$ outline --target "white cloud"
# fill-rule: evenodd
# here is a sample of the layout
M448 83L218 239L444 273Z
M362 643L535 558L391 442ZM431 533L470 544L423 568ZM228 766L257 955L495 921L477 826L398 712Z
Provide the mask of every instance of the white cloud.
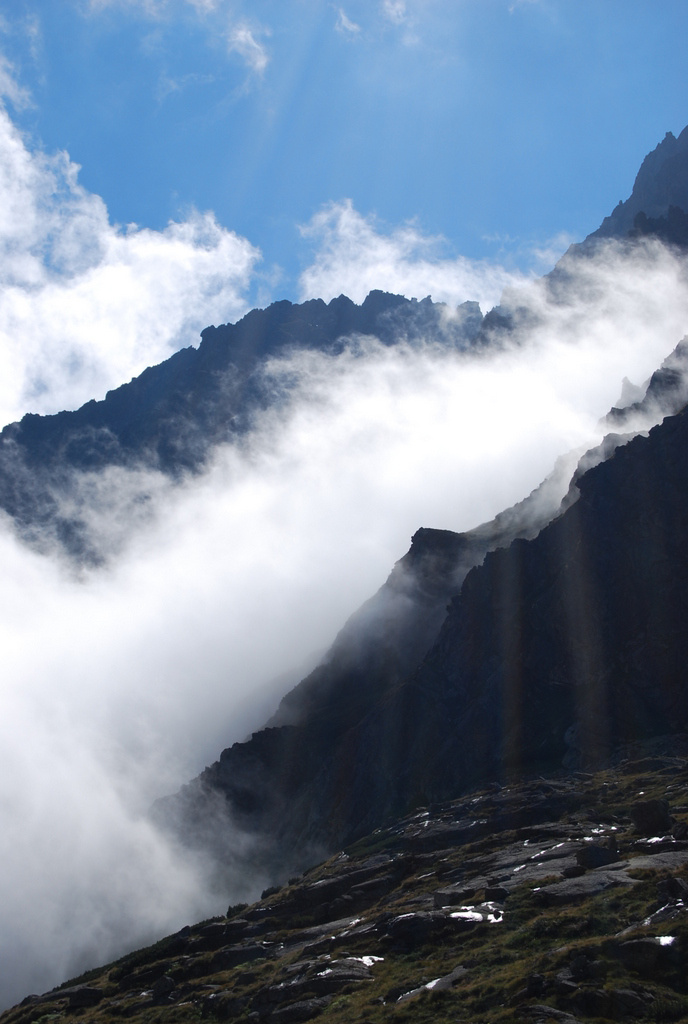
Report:
M204 13L209 13L217 9L222 0L187 0L188 3L196 9Z
M535 328L512 349L475 358L435 347L387 349L370 339L356 342L339 358L303 352L268 369L274 382L294 381L292 401L266 415L242 451L222 450L208 474L179 490L154 473L145 481L122 470L83 482L100 496L89 509L105 539L124 524L133 534L119 563L75 581L52 560L21 549L5 522L0 522L0 950L7 980L0 999L17 999L184 923L221 910L234 895L209 892L201 870L167 847L139 815L153 797L172 789L266 717L275 692L269 680L326 645L351 611L381 583L419 525L467 529L523 496L548 472L557 454L595 435L595 423L617 396L623 375L642 382L687 330L688 294L683 267L666 251L650 243L633 258L611 244L591 264L580 264L566 301L552 302L537 283L511 299L530 308ZM38 411L77 405L195 339L198 328L242 313L257 250L204 213L159 232L112 227L101 199L84 191L69 157L34 153L0 111L0 405L7 420L26 410L29 396ZM442 244L411 224L385 231L342 202L318 213L306 230L319 250L300 281L304 296L346 293L359 300L373 287L455 302L478 298L486 310L519 278L484 262L442 258ZM122 512L145 484L154 497L135 529ZM264 880L238 873L236 898L259 892Z
M314 262L300 275L301 299L316 297L331 298L342 293L360 303L373 287L420 299L430 293L434 300L455 304L470 299L479 301L484 311L497 303L504 288L525 282L525 277L485 261L472 261L460 256L452 259L441 258L442 239L427 237L412 223L383 232L372 217L365 218L355 210L350 200L330 204L314 216L302 230L304 236L313 240L316 247Z
M385 17L396 24L402 24L407 17L407 13L405 0L383 0L381 7Z
M360 32L360 26L348 18L342 7L337 9L338 14L335 27L337 31L344 34L355 35Z
M16 78L15 70L13 66L4 55L0 54L0 98L8 99L15 109L23 109L31 104L31 98L28 90L20 86ZM30 22L29 27L29 33L35 36L35 22Z
M245 21L230 26L227 35L227 43L229 52L238 54L243 60L251 71L257 74L262 74L268 65L270 58L265 46L257 40L253 29Z
M434 345L388 349L372 339L358 339L338 358L310 351L270 365L267 372L278 389L289 381L292 399L267 412L241 450L221 449L209 472L180 489L155 476L151 514L138 526L118 564L75 581L50 560L23 550L0 523L0 640L0 960L12 966L2 998L17 999L193 918L221 911L232 896L209 892L198 869L167 849L138 815L154 796L178 785L267 716L271 678L328 644L348 614L381 583L419 525L466 530L528 493L550 469L557 454L597 436L596 422L617 397L622 377L643 381L682 336L688 323L688 289L682 264L660 247L650 244L633 257L611 244L593 262L574 267L572 287L554 302L537 282L511 299L530 310L531 329L510 348L473 357ZM457 261L438 271L428 256L429 244L408 227L381 237L353 211L338 210L350 218L345 268L372 245L375 255L361 269L396 267L449 281ZM91 233L77 231L69 247L69 266L91 265ZM106 505L109 488L134 495L141 481L120 471L97 482ZM236 898L260 891L264 880L236 872ZM7 277L12 257L2 250L0 265Z
M199 331L210 322L224 322L238 318L247 309L246 292L259 252L245 240L220 226L211 213L192 212L183 222L172 222L162 231L111 225L104 202L78 185L78 167L63 153L50 156L30 150L4 110L0 109L0 398L0 419L4 425L27 411L49 412L76 407L125 381L184 345L197 344Z

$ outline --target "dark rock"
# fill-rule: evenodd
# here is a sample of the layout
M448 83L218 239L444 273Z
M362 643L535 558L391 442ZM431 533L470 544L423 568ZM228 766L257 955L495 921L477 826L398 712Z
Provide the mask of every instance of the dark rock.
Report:
M607 972L607 966L604 961L592 959L588 956L584 954L580 954L571 959L570 970L572 980L577 983L593 979L597 979L605 976Z
M463 965L457 965L450 973L439 978L432 986L432 991L436 992L448 990L456 986L469 972Z
M645 977L651 978L658 967L663 962L669 962L673 957L672 946L663 946L656 937L631 940L621 943L614 950L615 954L628 968Z
M168 975L163 975L153 984L152 993L153 999L156 1001L169 997L176 987L174 980Z
M620 857L618 852L615 847L612 848L596 843L587 844L575 854L577 863L586 870L602 867L619 861Z
M585 1016L604 1017L611 1017L612 1001L611 993L603 989L583 988L578 988L569 997L569 1003L575 1010Z
M204 998L201 1003L201 1017L210 1017L215 1020L226 1021L234 1020L241 1016L247 1004L247 998L235 997L223 992L214 992Z
M240 918L235 918L227 922L225 929L225 941L228 943L234 943L244 935L249 930L249 924L248 920Z
M280 1024L290 1024L294 1022L307 1021L320 1014L331 1002L333 996L325 996L296 1002L292 1004L275 1009L270 1015L269 1019Z
M305 834L335 848L378 826L385 817L404 813L421 795L438 802L516 770L540 772L563 763L575 746L577 762L602 763L619 745L671 733L688 719L688 697L683 666L688 662L688 535L684 528L688 507L688 414L680 413L622 447L577 480L579 499L532 540L517 540L486 555L482 564L469 572L458 595L453 598L435 643L412 676L370 673L371 662L351 670L346 645L293 694L304 715L297 725L266 729L223 753L220 761L205 772L199 785L217 789L234 809L238 790L251 792L254 808L245 823L269 834L279 831L283 843L300 849ZM579 797L572 792L534 794L516 807L500 806L501 792L491 793L492 809L466 820L417 820L399 836L406 849L432 852L469 842L495 828L523 828L552 817L568 801L573 810ZM347 890L330 884L309 894L331 913L333 900Z
M638 992L631 989L615 989L610 992L610 1016L615 1020L625 1021L632 1016L644 1016L650 1012L654 998L650 992Z
M101 1002L104 997L104 993L100 988L83 985L65 991L68 995L68 1004L70 1009L77 1009L96 1006Z
M421 912L419 913L408 913L395 917L386 924L383 939L389 942L394 946L406 949L413 949L426 943L435 935L446 928L448 923L446 915L438 912Z
M227 925L223 922L213 922L202 929L200 933L197 948L204 950L210 950L217 949L228 942Z
M674 876L660 880L657 884L657 889L660 899L667 901L672 900L682 900L688 904L688 883L685 879Z
M538 973L534 973L529 975L526 981L525 992L525 997L530 998L542 995L545 989L546 983L544 976Z
M653 800L638 801L632 805L630 813L636 831L645 836L658 836L665 835L671 832L673 825L673 820L670 815L668 802L662 800L653 799Z
M484 894L484 898L486 902L501 902L507 899L509 895L509 890L499 885L494 885L485 887Z
M460 883L458 885L444 888L436 891L433 895L435 905L437 908L462 905L472 898L477 890L473 887Z
M211 959L212 971L228 970L240 964L251 962L268 956L269 952L262 944L249 944L232 946L219 950Z

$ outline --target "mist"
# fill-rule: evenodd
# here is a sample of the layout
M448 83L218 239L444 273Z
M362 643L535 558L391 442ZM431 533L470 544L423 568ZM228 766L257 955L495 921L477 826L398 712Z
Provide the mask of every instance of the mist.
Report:
M518 328L496 348L462 354L437 339L385 348L373 337L352 338L339 356L297 351L264 367L265 382L282 400L257 418L240 447L219 447L205 473L179 486L155 471L114 469L80 476L79 510L105 560L99 569L78 569L46 537L40 553L20 542L8 517L0 518L0 958L4 966L0 1002L4 1006L243 899L252 899L269 881L240 866L224 892L214 890L204 863L170 844L146 818L153 800L176 789L270 717L285 690L316 664L348 617L380 586L420 525L462 531L489 519L536 488L563 452L600 441L599 421L619 397L623 377L644 382L687 332L688 292L682 262L659 245L599 247L595 257L572 264L568 286L559 293L490 264L441 258L441 246L412 226L385 231L344 202L317 213L308 229L315 251L299 282L303 298L348 292L359 302L373 286L450 304L476 299L488 310L506 288L503 305L519 311ZM199 328L241 316L258 281L259 250L197 210L160 232L111 224L103 201L82 188L68 154L46 155L31 147L0 107L0 418L6 423L27 411L52 412L97 397L196 337ZM251 837L235 833L235 848L250 851Z
M351 613L380 586L420 525L464 531L488 519L535 488L562 452L600 440L599 420L619 396L622 377L644 381L686 332L688 295L682 263L659 245L633 251L611 246L580 268L564 302L536 283L504 299L529 314L508 345L471 354L448 349L435 341L387 348L372 338L353 338L338 357L299 351L265 366L266 380L289 399L260 416L242 448L220 448L206 474L179 487L152 473L146 480L152 506L105 568L77 571L56 552L39 554L21 545L7 520L1 524L0 645L3 714L0 726L0 785L2 872L0 879L0 955L7 968L0 999L6 1004L199 918L223 911L230 900L256 897L267 881L242 869L227 893L212 891L203 867L159 836L144 816L153 799L173 790L266 720L285 691L285 672L295 681L313 666ZM142 488L140 476L120 471L90 482L90 514L104 546L117 524L108 495L116 490L123 502Z

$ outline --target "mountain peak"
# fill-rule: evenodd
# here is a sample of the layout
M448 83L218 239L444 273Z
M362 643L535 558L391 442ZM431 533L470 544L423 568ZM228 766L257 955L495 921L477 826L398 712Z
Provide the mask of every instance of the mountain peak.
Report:
M606 217L599 229L591 234L588 238L625 238L637 228L636 220L641 213L653 221L668 218L671 207L688 212L688 125L676 138L669 130L663 140L644 158L635 180L631 196L624 202L620 202L610 216Z

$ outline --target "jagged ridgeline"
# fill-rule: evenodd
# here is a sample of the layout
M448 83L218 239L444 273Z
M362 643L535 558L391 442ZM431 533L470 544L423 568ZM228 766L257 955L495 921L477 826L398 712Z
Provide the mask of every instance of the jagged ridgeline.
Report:
M320 665L289 694L264 728L231 747L178 794L158 802L151 813L161 828L214 863L217 883L243 857L276 880L259 904L185 930L45 997L31 998L5 1018L19 1024L71 1013L94 1019L252 1019L258 1022L428 1020L509 1021L517 1014L535 1022L646 1019L688 1021L686 986L688 811L685 756L688 713L688 426L685 344L672 337L663 366L608 417L609 434L597 449L563 458L549 478L524 501L466 534L420 528L386 583L346 624ZM76 562L108 558L93 530L93 480L122 471L141 474L139 502L153 473L173 483L203 470L217 444L240 444L262 411L289 398L263 373L266 360L301 347L337 355L351 337L373 335L385 345L434 342L460 349L497 346L527 330L529 311L506 305L483 316L474 302L456 309L373 291L360 307L346 299L274 304L230 325L205 330L198 350L186 349L95 403L52 417L27 416L0 434L0 503L29 543L61 546ZM590 260L612 239L630 253L655 236L684 261L688 202L688 129L667 137L642 164L632 193L583 244L572 248L542 286L553 302L564 302L578 262ZM316 868L312 864L348 845L348 851Z
M428 298L420 302L374 290L360 306L343 295L327 304L317 299L297 305L282 300L263 310L253 310L237 323L204 329L198 349L188 347L108 394L103 401L90 401L76 411L47 416L29 414L0 432L0 507L10 514L24 539L42 548L56 542L73 558L97 563L110 553L93 527L93 515L119 498L117 485L102 490L102 481L127 471L127 507L119 510L123 519L139 515L154 484L151 473L176 482L202 470L218 444L239 444L260 412L288 399L289 383L265 376L266 361L302 349L337 355L347 339L371 335L388 346L431 339L438 343L462 349L476 343L483 321L478 303L469 301L453 310Z

